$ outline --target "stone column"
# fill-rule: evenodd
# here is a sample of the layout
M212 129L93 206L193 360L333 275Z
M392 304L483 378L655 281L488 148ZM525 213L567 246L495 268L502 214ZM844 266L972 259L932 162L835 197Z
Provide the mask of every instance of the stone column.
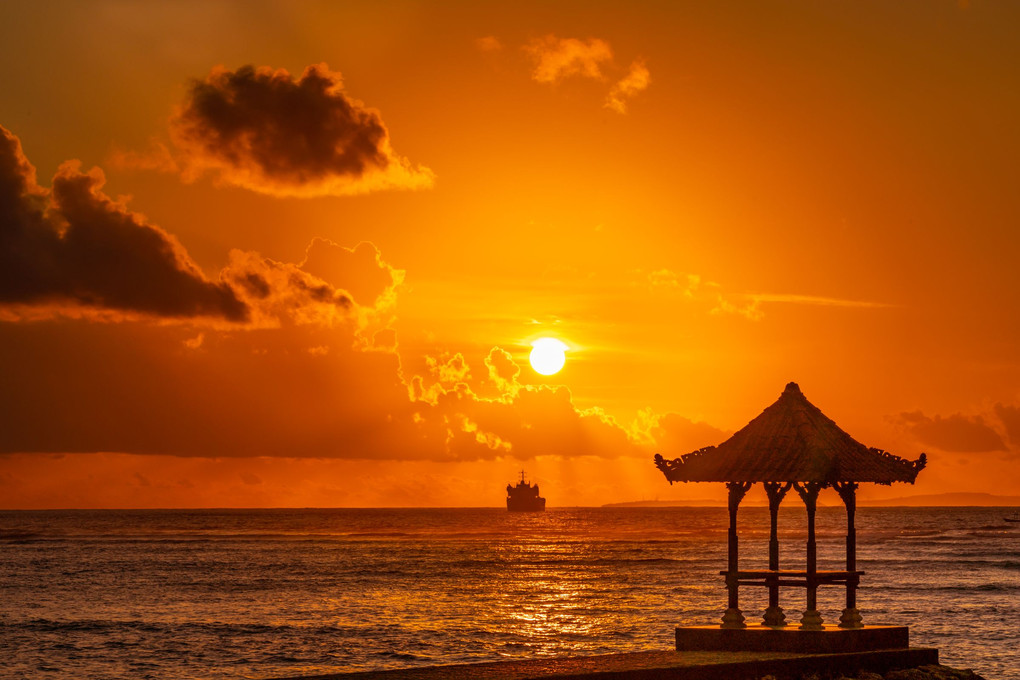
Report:
M800 622L800 629L822 629L823 620L817 608L817 568L815 528L815 519L817 498L820 491L826 484L822 482L807 482L803 484L797 483L793 484L805 504L807 510L808 524L808 531L806 565L807 579L807 599L806 608Z
M728 568L726 578L726 583L728 591L728 607L722 618L722 628L746 628L745 619L739 608L738 595L738 549L737 526L737 510L740 502L751 486L751 482L727 482L729 519L728 544Z
M770 515L769 570L775 572L779 571L779 548L777 527L779 506L792 485L791 483L767 482L764 485L768 498ZM768 580L769 604L764 614L763 621L765 626L781 627L786 625L785 615L779 604L779 596L778 573L771 575Z
M837 482L833 485L839 494L845 505L847 514L846 559L846 568L847 572L856 572L856 534L855 527L856 491L859 485L854 482ZM859 584L859 575L848 573L846 585L846 604L840 619L839 628L863 628L862 618L856 606L856 591Z

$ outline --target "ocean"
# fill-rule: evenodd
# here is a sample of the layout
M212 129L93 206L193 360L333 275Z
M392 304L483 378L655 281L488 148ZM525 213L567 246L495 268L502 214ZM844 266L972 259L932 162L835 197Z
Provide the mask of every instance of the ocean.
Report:
M346 509L134 511L0 511L0 678L117 680L262 678L496 660L670 649L675 625L717 623L727 601L720 570L726 566L726 510L721 508L553 508L537 514L512 514L503 509ZM866 624L909 624L912 644L939 647L943 664L972 668L990 680L1020 680L1020 525L1004 523L1004 508L859 508L858 513L858 567L866 572L857 599ZM742 568L767 566L768 510L749 506L739 511ZM818 509L819 568L842 569L846 514L839 508ZM789 498L780 516L781 567L804 567L804 508ZM832 586L819 590L819 608L828 623L838 621L844 591ZM764 588L743 588L740 603L749 621L758 620L766 605ZM800 619L804 590L784 589L781 602L791 622Z

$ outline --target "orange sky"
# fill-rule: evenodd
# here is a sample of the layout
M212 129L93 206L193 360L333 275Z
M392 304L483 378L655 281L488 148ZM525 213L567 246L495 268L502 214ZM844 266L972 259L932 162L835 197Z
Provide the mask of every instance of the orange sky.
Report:
M90 2L4 3L0 13L0 293L0 507L492 506L523 466L553 507L646 499L724 498L718 485L669 485L650 461L718 443L773 402L790 380L855 439L913 460L924 450L930 462L914 487L862 487L863 499L969 490L1020 495L1020 197L1016 159L1020 157L1020 6L1002 2L805 2L772 3ZM555 336L570 348L562 372L543 378L527 364L530 342Z

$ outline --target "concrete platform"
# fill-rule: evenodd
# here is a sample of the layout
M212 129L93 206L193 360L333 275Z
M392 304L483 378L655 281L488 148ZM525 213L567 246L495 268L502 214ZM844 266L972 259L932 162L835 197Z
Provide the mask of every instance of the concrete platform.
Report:
M869 626L857 629L844 629L834 625L825 625L822 630L801 630L795 625L777 628L752 623L743 629L723 629L718 626L692 626L676 628L676 650L681 651L705 650L712 651L770 651L804 653L836 653L874 651L889 649L905 649L909 647L909 632L906 626Z
M799 654L783 652L656 651L604 655L411 668L394 670L293 677L280 680L756 680L766 675L773 675L779 680L791 680L810 674L850 674L863 670L880 673L895 669L908 668L938 663L938 650L931 648L904 649L830 654Z

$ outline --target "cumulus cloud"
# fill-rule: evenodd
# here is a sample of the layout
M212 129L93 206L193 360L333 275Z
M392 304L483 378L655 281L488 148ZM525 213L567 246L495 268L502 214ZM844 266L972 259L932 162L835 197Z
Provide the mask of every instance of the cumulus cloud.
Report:
M247 321L250 310L227 283L207 279L176 238L102 193L104 174L97 168L83 173L75 160L61 165L48 191L37 185L35 169L24 156L18 138L0 126L0 307L5 318L43 317L55 314L84 315L106 311L174 318L213 317L232 322Z
M278 196L320 196L353 194L388 188L413 189L431 187L435 176L428 168L416 167L392 150L388 131L379 113L346 95L340 74L321 64L308 67L297 79L284 69L245 66L233 71L218 66L206 79L193 81L187 97L171 123L171 136L177 150L177 161L188 179L210 170L224 183Z
M930 417L919 411L900 413L897 421L922 443L949 452L987 452L1008 450L998 432L985 422L983 416L966 416L958 413L945 417L938 415Z
M500 397L513 398L521 388L518 378L521 372L521 368L514 361L510 353L500 347L493 347L485 358L484 363L487 369L489 380L495 385Z
M8 320L45 319L56 315L114 321L132 318L186 319L194 323L226 324L238 328L269 328L283 325L352 326L363 349L394 341L385 335L404 273L385 262L376 246L365 241L350 249L325 239L313 239L301 264L278 262L254 252L234 250L215 281L206 277L175 237L102 193L103 173L97 168L82 173L77 162L62 164L49 191L36 184L35 171L22 152L18 138L0 127L0 318ZM196 348L203 342L199 340L185 346Z
M612 61L613 57L609 44L602 40L594 38L583 40L572 38L559 38L551 34L543 37L534 39L524 45L523 49L531 58L534 64L532 76L535 81L542 83L555 83L567 77L578 76L600 80L604 77L600 67Z
M605 107L621 114L627 113L627 100L646 89L651 82L650 73L642 59L632 63L628 74L617 82L610 91L605 102Z

